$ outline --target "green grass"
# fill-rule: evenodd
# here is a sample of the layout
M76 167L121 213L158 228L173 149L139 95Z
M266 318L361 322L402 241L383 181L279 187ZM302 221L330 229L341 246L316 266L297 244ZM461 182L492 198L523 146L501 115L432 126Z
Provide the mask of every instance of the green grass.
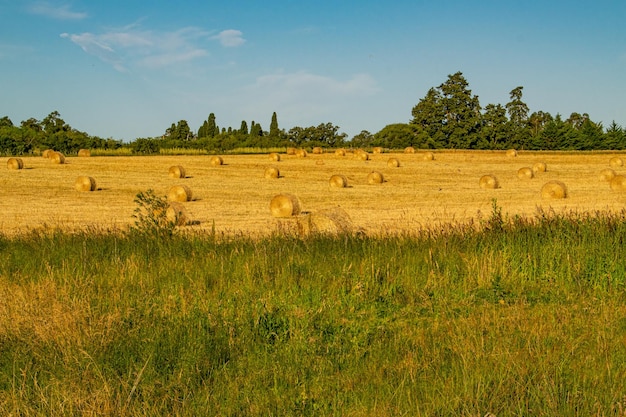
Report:
M480 227L458 226L406 236L319 236L303 239L278 234L261 240L180 234L160 238L140 233L119 235L108 233L34 233L17 237L0 237L0 415L265 416L302 415L399 416L487 416L626 415L626 222L626 214L571 215L566 217L540 214L532 221L502 218L494 203L494 212Z

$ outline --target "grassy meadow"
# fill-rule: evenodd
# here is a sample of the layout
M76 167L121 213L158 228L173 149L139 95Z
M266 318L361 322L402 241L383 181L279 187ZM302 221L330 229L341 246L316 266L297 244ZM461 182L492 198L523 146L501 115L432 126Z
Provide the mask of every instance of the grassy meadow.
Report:
M326 154L269 162L266 155L225 156L225 166L209 167L206 156L108 157L72 158L57 167L40 158L24 158L26 167L18 171L0 171L2 214L0 240L0 415L15 416L404 416L626 416L626 214L623 196L598 179L598 172L608 165L609 154L522 154L512 159L498 153L441 152L430 162L417 155L398 155L400 168L387 167L388 154L374 155L368 162ZM199 224L177 228L173 233L147 233L132 222L136 193L150 188L162 195L175 180L167 176L168 166L184 164L195 199L184 204ZM338 205L349 214L356 233L300 235L289 226L293 219L271 219L268 199L279 191L297 194L310 212ZM538 189L547 179L558 179L568 184L568 199L542 200ZM516 169L541 159L549 170L528 181L517 178ZM78 173L96 176L100 190L80 193L71 188ZM478 188L478 179L484 172L497 175L502 187L491 191ZM349 178L350 188L330 189L327 177L340 171ZM388 182L369 186L364 177L374 168L382 170ZM262 178L265 165L278 164L284 176L273 181Z

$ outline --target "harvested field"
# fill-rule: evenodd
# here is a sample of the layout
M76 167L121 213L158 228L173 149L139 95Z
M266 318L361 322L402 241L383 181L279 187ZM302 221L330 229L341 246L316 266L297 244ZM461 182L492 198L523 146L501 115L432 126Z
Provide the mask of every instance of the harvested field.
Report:
M302 203L303 212L315 212L339 206L349 215L355 226L369 234L405 232L452 222L463 222L490 215L494 198L505 215L534 216L539 208L560 212L575 211L622 210L626 203L626 193L613 192L608 183L599 180L600 171L609 167L609 160L617 152L519 152L515 158L508 158L505 151L436 151L434 161L424 161L420 153L370 154L366 161L328 153L299 158L295 155L281 154L280 178L270 182L258 174L272 164L267 155L228 155L228 164L216 167L210 164L210 156L67 157L64 164L53 164L40 157L22 157L26 168L21 170L0 169L0 231L13 234L41 228L84 229L124 229L133 223L134 197L140 192L153 189L157 195L165 196L171 185L185 184L194 191L194 201L182 203L197 224L184 227L190 230L214 230L227 234L243 233L257 236L275 232L282 221L271 216L268 206L273 196L284 192L296 195ZM549 181L560 181L567 185L568 197L561 200L542 200L541 186ZM520 181L516 174L519 166L532 166L538 161L548 165L551 170L535 173L538 180ZM75 193L74 181L80 174L98 178L98 190L90 193ZM499 189L480 189L477 179L489 172L498 178ZM338 171L345 175L352 187L337 189L329 187L329 178ZM182 180L168 177L168 167L183 164L190 175ZM387 182L377 187L368 186L367 175L374 170L381 172ZM402 159L401 168L391 168L386 164L391 155ZM626 174L626 168L613 167L617 174ZM324 165L316 164L323 157ZM8 156L0 162L6 165Z

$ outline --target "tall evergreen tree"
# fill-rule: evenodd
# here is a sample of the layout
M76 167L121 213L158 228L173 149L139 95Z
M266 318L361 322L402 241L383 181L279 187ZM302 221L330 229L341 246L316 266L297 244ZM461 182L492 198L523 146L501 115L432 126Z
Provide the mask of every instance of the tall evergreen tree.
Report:
M510 91L510 100L505 106L509 116L510 133L511 137L509 141L509 147L520 148L526 148L530 146L530 140L531 134L528 117L529 107L522 101L523 91L522 93L523 87L519 86Z
M216 124L216 119L214 113L210 113L210 115L208 116L206 133L208 137L214 137L216 136L220 133Z
M241 125L239 131L242 134L247 135L249 134L247 122L244 120L242 120Z
M276 138L279 134L279 130L276 112L273 112L269 130L269 136L272 138Z

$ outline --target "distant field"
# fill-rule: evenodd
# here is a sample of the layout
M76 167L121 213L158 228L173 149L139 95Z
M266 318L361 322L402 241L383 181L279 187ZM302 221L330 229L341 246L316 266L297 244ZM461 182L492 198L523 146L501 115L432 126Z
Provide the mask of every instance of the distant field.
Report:
M107 229L124 229L133 223L134 197L140 192L152 189L159 195L165 195L172 185L187 184L193 192L193 200L184 204L196 225L186 227L192 229L258 235L264 235L277 230L280 221L270 216L269 201L278 193L292 193L300 198L304 211L312 212L339 206L347 212L355 226L370 234L389 232L409 232L417 228L489 216L494 198L505 215L533 216L539 208L558 211L616 211L624 208L626 193L613 192L607 182L600 179L600 170L609 167L609 160L618 153L548 152L520 152L517 157L508 157L505 152L459 151L435 152L435 160L425 161L420 151L413 154L370 153L368 161L358 160L351 152L342 157L329 153L304 157L282 154L280 162L272 162L267 155L225 155L223 166L211 166L208 155L187 156L111 157L67 157L64 165L39 157L24 157L24 170L7 170L7 157L0 159L0 231L9 234L49 227L71 230L88 228ZM549 180L559 180L567 185L569 197L561 200L546 200L541 197L541 187ZM79 192L74 189L74 180L83 174L95 178L99 190L92 192ZM530 179L518 179L518 168L532 167L536 162L545 162L548 170ZM488 191L479 187L479 178L486 173L498 177L500 188ZM344 174L350 183L347 188L338 189L329 187L329 178L335 174ZM167 175L171 165L183 165L188 178L175 180ZM386 179L382 185L368 185L366 176L373 170L381 172ZM279 167L281 178L264 179L264 170L270 166ZM400 160L400 167L388 167L387 162L392 156ZM626 167L613 167L618 174L626 174Z

